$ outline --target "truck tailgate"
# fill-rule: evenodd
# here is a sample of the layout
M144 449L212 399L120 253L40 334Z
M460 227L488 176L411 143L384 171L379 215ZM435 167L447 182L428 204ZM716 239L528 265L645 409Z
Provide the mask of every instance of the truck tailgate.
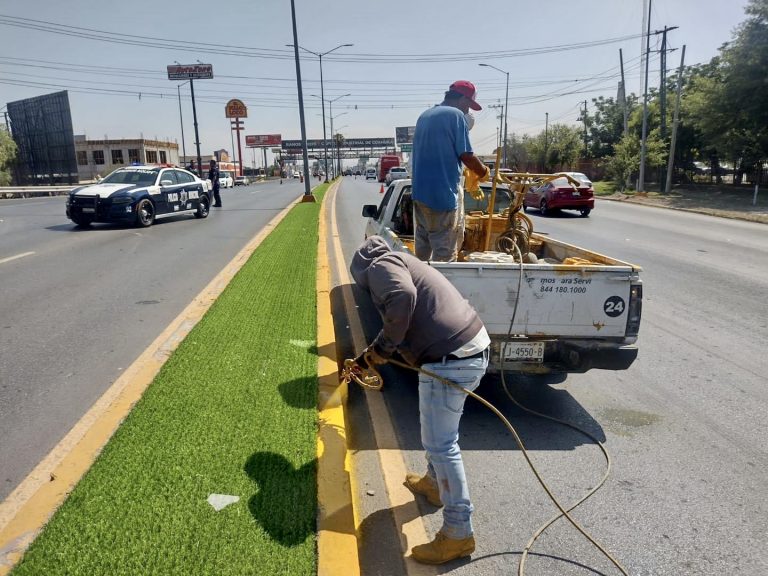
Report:
M509 324L517 302L517 308L511 333L533 337L622 338L626 331L631 283L639 281L633 266L601 265L579 266L524 264L520 282L520 265L514 264L463 262L442 263L431 262L432 266L441 271L469 301L477 310L490 334L505 335L511 330Z

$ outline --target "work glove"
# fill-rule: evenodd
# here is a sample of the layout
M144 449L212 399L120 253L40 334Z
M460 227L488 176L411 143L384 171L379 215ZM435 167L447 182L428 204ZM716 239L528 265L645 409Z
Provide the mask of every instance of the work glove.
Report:
M463 170L464 182L464 189L471 194L472 198L478 201L484 200L485 196L479 185L480 179L475 172L465 167Z
M363 352L353 361L363 370L367 370L374 366L387 363L388 359L380 354L374 345L372 345L363 350Z
M479 181L482 182L486 182L490 181L490 169L489 167L484 165L485 171L484 175L479 177Z

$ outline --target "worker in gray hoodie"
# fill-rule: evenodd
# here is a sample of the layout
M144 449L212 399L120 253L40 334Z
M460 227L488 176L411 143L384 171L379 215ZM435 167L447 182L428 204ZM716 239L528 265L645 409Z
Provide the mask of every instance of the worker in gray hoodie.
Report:
M477 387L487 368L490 339L480 318L471 305L441 273L409 253L392 251L381 236L370 236L355 252L349 269L357 284L368 291L383 321L383 327L366 351L355 362L367 368L366 357L374 364L383 364L396 352L411 365L422 368L471 391ZM419 371L419 403L421 438L428 464L426 475L407 474L405 484L413 493L423 495L434 506L444 506L442 527L432 542L414 547L411 556L420 563L439 564L471 554L475 548L471 517L473 511L458 442L458 428L467 394Z

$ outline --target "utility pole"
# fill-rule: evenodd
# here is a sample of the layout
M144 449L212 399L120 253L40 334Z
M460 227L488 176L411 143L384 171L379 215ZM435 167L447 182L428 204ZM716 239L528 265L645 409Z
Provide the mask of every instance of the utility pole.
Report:
M672 178L674 163L675 150L679 116L679 107L680 103L684 61L686 47L684 44L682 48L680 66L678 72L677 92L674 112L673 117L673 122L672 133L668 163L665 187L665 193L669 193L671 190Z
M499 138L498 136L499 147L503 146L502 145L501 140L503 132L504 112L504 107L500 104L495 105L489 105L488 108L501 109L501 112L499 116L500 121L500 125L498 130Z
M201 160L200 143L195 101L194 90L194 83L192 78L190 78L190 86L192 103L193 111L193 118L195 133L195 140L197 159L197 168L198 176L202 179L203 172L201 164Z
M648 82L650 43L650 27L652 0L648 1L648 23L646 35L646 50L644 94L643 109L641 147L641 152L637 192L644 192L645 178L646 142L647 137L648 103Z
M588 138L587 129L587 100L583 101L585 107L583 112L584 132L584 157L586 161L588 154L588 147L587 142Z
M180 92L180 88L182 84L178 84L177 87L177 91L179 107L180 119L180 123L182 143L183 156L185 157L185 163L186 161L186 156L185 139L184 135L182 109L181 105Z
M675 29L678 27L669 27L665 26L662 32L662 42L660 54L660 121L660 136L662 140L666 142L667 132L667 68L666 63L667 43L667 32ZM666 182L667 178L663 165L660 169L660 182Z
M548 111L545 114L545 128L544 151L544 160L542 168L545 173L546 171L547 160L548 152Z
M663 141L666 136L666 50L666 41L668 28L665 26L662 32L662 40L660 54L660 85L659 89L660 107L660 135Z
M619 49L620 60L621 78L621 94L622 98L623 118L623 135L626 135L628 131L628 107L627 102L626 83L625 79L624 70L623 54L622 49Z

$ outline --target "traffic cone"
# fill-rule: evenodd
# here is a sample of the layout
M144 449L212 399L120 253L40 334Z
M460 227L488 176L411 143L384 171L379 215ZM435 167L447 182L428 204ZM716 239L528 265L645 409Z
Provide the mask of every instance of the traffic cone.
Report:
M384 192L384 187L383 182L380 187L380 194L383 194Z

